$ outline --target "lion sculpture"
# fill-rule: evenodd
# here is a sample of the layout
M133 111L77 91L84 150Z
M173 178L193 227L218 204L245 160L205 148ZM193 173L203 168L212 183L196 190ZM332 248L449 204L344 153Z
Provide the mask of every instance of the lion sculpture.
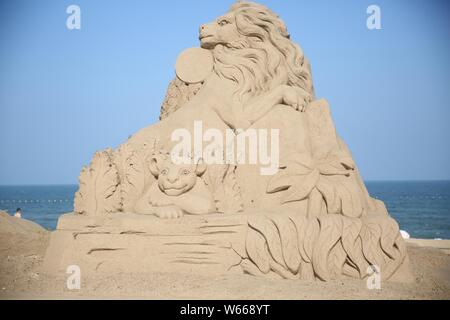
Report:
M301 110L313 99L314 95L310 66L299 46L292 42L283 21L275 14L264 6L255 3L239 2L232 6L231 11L212 22L201 26L199 32L199 36L201 47L211 51L214 59L214 71L219 77L233 82L236 86L237 110L217 110L227 124L238 127L230 118L232 112L241 115L245 112L249 119L254 121L276 104L284 102L288 105ZM176 77L170 84L164 101L161 108L161 119L165 118L180 107L199 91L199 84L189 85Z
M325 280L348 276L362 279L378 271L386 279L402 272L407 264L406 249L397 224L388 214L382 202L370 197L359 174L345 143L337 136L327 102L315 99L310 66L300 47L292 42L283 21L265 6L249 2L236 2L229 11L212 22L201 25L199 32L200 47L212 55L213 65L212 72L199 83L188 83L177 76L170 84L161 109L161 121L138 132L115 151L109 150L97 155L96 159L80 178L80 188L76 197L75 211L87 215L102 215L115 211L136 212L136 205L148 189L157 182L150 168L151 155L160 148L171 149L171 133L176 128L185 128L193 133L193 122L201 120L205 128L214 128L220 131L255 129L278 129L280 137L279 151L281 162L277 174L268 177L259 175L255 165L237 164L208 165L204 180L213 197L216 213L249 215L240 266L245 273L262 276L274 275L292 279L320 279ZM97 203L88 206L87 198L95 192Z

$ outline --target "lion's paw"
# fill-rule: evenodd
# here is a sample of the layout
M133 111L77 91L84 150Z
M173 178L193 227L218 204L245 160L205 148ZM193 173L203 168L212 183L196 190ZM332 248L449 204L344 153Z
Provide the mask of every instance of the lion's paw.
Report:
M278 89L280 90L282 99L284 104L288 105L294 108L295 110L304 111L307 105L311 102L312 98L311 94L299 87L293 86L283 85Z
M176 206L168 206L164 207L160 207L155 211L157 211L156 214L159 218L166 219L176 219L182 217L184 213L183 210Z

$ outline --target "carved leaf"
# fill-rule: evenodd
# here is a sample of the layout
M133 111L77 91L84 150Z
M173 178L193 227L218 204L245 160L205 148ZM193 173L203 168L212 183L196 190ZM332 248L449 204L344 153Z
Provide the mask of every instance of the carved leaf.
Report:
M148 165L151 158L155 153L161 151L157 137L152 139L145 141L138 145L133 145L128 142L120 146L114 153L114 161L119 171L121 193L122 201L124 205L123 210L130 212L134 211L134 207L137 202L145 191L147 187L151 186L155 180L154 176L150 173Z
M286 170L281 170L269 180L269 182L267 186L267 193L272 193L288 189L290 187L303 178L301 177L303 176L296 175L292 175Z
M296 228L292 221L288 217L279 215L274 215L270 218L275 224L279 232L281 240L283 256L287 266L294 274L298 272L301 260L298 245L297 239Z
M116 167L117 168L120 182L122 182L124 178L125 159L124 154L125 145L122 145L113 152L113 160Z
M397 254L395 256L395 260L396 266L393 267L392 274L393 274L398 267L402 264L406 257L407 253L405 241L400 233L399 233L397 237L395 242L395 246L397 250Z
M394 259L390 259L387 265L384 267L382 275L382 279L386 280L390 278L397 270L403 263L406 257L406 249L404 246L404 240L400 234L399 234L395 242L395 246L396 250L395 249Z
M333 164L333 162L329 162L329 163L318 164L318 169L322 175L342 175L347 176L351 173L349 171L344 168L340 165Z
M320 232L319 237L313 251L313 257L312 261L315 273L320 279L325 280L330 279L330 274L327 266L329 254L330 251L340 238L342 234L342 220L340 215L326 215L319 218L320 222Z
M398 226L394 220L387 216L379 216L375 216L366 218L367 222L363 226L363 227L367 225L369 230L374 230L376 225L378 227L376 231L371 231L372 236L375 232L376 235L371 238L375 238L380 235L379 241L375 244L371 243L367 241L363 241L363 252L366 257L371 263L379 266L382 271L382 279L389 279L401 265L403 263L406 256L406 249L403 238L401 236L398 230ZM394 243L391 242L395 236Z
M361 278L363 277L367 269L368 264L364 258L361 248L361 244L359 236L362 225L360 219L346 217L342 215L343 227L342 237L341 239L343 246L348 255L348 256L351 261L356 267L358 271Z
M247 234L246 245L246 250L250 259L253 261L260 271L266 274L270 272L269 252L268 251L266 242L264 236L259 233L259 232L252 228L248 228Z
M117 211L121 209L120 192L118 191L119 179L118 172L112 160L112 149L97 152L94 156L89 166L82 169L79 180L80 186L78 191L75 196L74 211L80 213L96 216L111 212Z
M319 191L322 195L325 200L327 208L327 212L330 214L335 214L339 213L340 206L339 203L339 198L337 198L335 192L336 194L335 189L331 181L322 176L321 176L318 181L316 186Z
M282 252L282 248L280 236L278 230L271 220L264 216L260 215L253 215L248 217L248 224L253 228L261 233L265 237L268 247L270 253L274 260L279 264L287 268L283 256Z
M347 254L343 247L342 242L338 241L333 247L330 251L327 262L327 268L329 272L330 276L331 279L335 279L339 277L342 273L343 267L345 263L347 258Z
M304 261L309 262L310 262L310 260L304 249L304 244L306 236L306 230L308 226L308 220L304 216L297 214L289 216L292 222L293 222L297 231L297 238L298 248L301 256Z
M306 165L295 162L289 162L286 169L285 169L288 174L293 175L306 175L310 173L314 168L315 167L311 164Z
M376 265L381 268L383 267L385 262L382 254L382 250L380 245L381 229L379 225L374 221L369 220L364 221L362 226L360 234L362 241L362 250L365 257L372 265Z
M395 244L395 245L400 253L400 257L401 256L405 257L406 255L406 247L405 242L401 235L399 234L397 237Z
M338 166L339 168L341 164L345 169L350 170L354 170L356 166L348 150L339 149L332 151L333 152L329 155L329 159L330 158L336 159L333 161L334 165Z
M294 185L289 188L283 196L281 201L284 203L294 201L302 200L306 198L310 193L315 186L319 178L319 171L315 169L303 179Z
M308 256L308 261L312 261L313 253L313 249L319 236L320 228L318 220L315 218L313 219L308 219L308 225L306 229L305 240L303 245L307 258Z
M342 213L344 216L351 217L360 217L363 211L363 207L361 202L359 190L358 190L352 177L336 177L333 179L336 193L340 200Z
M123 209L124 211L133 212L135 203L143 193L145 188L145 175L148 174L145 169L146 164L139 153L136 151L132 151L130 155L125 159L124 176L122 183L122 195Z
M297 174L305 174L309 172L314 169L315 165L314 161L310 154L306 152L299 153L297 152L295 153L289 154L286 158L286 162L282 166L286 165L288 167L292 167L298 169L294 172Z
M361 278L359 271L351 262L348 261L347 260L342 269L342 274L353 278Z
M339 160L340 162L345 168L350 170L354 170L356 166L353 159L351 157L347 156L341 156Z
M392 259L396 259L396 250L394 246L396 240L400 232L399 227L396 221L389 217L385 217L382 221L382 233L380 241L381 247L386 254Z
M361 197L361 190L360 190L358 185L353 176L349 176L351 177L339 177L343 186L346 188L351 197L352 204L353 210L352 215L353 213L353 217L359 217L361 216L363 211L363 207Z

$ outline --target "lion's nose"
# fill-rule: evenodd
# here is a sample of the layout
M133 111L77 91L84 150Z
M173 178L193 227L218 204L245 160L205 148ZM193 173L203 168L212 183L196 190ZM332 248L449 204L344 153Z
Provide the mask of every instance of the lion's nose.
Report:
M170 176L166 179L170 182L168 183L175 183L178 179L178 177L174 176Z

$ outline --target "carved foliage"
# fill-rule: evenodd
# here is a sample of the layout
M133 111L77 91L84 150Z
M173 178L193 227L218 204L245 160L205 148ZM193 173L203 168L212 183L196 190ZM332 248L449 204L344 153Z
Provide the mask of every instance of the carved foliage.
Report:
M151 143L144 143L142 146L138 147L127 144L122 145L115 153L115 161L119 169L121 185L121 196L123 207L123 211L129 212L133 212L135 204L145 191L145 190L154 180L154 178L150 172L148 167L148 163L156 148L156 140Z
M209 165L205 173L202 177L213 195L217 211L222 213L233 214L242 212L243 208L243 201L241 195L241 191L236 181L235 166L229 165Z
M121 204L119 185L119 177L117 168L113 162L111 149L97 152L94 156L90 165L82 169L79 179L79 190L76 192L74 202L74 211L80 214L84 214L97 216L120 210Z
M161 106L160 119L164 119L177 110L196 95L203 86L203 81L202 83L190 84L184 82L177 77L170 82L163 102Z
M314 199L311 197L313 190L319 191L326 204L327 212L331 214L340 213L349 217L357 217L361 216L363 209L360 198L359 191L354 185L354 181L352 175L355 165L352 159L344 154L339 152L322 159L314 159L307 153L296 153L291 155L286 161L285 168L279 171L269 182L267 189L268 193L283 191L285 192L281 199L282 203L307 199L311 200L322 201L322 198ZM311 206L314 212L310 212L308 216L316 216L320 215L320 204Z
M264 274L274 272L285 278L308 278L307 274L301 271L312 267L314 276L324 281L337 278L343 275L359 278L367 276L367 267L374 264L380 268L382 278L387 279L393 274L404 261L406 254L405 246L400 234L397 223L392 218L382 215L375 215L362 218L351 218L336 214L323 215L318 218L308 218L295 214L278 214L274 216L270 214L260 214L248 217L249 230L246 241L246 248L249 259Z

